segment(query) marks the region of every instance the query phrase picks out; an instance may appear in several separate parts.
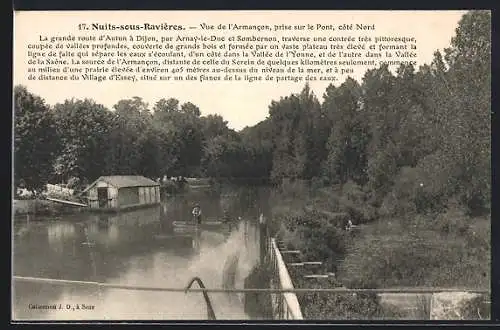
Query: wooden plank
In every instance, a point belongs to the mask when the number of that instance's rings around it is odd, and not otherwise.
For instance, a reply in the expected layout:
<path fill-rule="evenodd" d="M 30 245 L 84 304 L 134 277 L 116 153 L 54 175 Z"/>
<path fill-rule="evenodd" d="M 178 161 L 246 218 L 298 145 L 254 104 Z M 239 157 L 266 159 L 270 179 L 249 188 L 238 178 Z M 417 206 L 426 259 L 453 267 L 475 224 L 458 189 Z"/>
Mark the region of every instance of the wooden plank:
<path fill-rule="evenodd" d="M 57 199 L 55 198 L 49 197 L 45 198 L 50 201 L 56 202 L 59 203 L 71 205 L 75 206 L 88 207 L 88 205 L 86 204 L 70 201 Z"/>
<path fill-rule="evenodd" d="M 329 273 L 325 274 L 317 274 L 305 275 L 302 277 L 309 278 L 322 278 L 335 277 L 335 273 Z"/>
<path fill-rule="evenodd" d="M 192 222 L 174 221 L 173 224 L 174 226 L 183 227 L 193 227 L 214 226 L 220 226 L 224 224 L 223 222 L 219 221 L 212 221 L 202 222 L 201 224 L 197 224 Z"/>
<path fill-rule="evenodd" d="M 330 276 L 328 275 L 305 275 L 302 277 L 310 279 L 315 278 L 327 278 Z"/>
<path fill-rule="evenodd" d="M 293 266 L 301 266 L 318 265 L 322 265 L 322 262 L 291 262 L 293 263 L 289 263 L 286 265 Z"/>

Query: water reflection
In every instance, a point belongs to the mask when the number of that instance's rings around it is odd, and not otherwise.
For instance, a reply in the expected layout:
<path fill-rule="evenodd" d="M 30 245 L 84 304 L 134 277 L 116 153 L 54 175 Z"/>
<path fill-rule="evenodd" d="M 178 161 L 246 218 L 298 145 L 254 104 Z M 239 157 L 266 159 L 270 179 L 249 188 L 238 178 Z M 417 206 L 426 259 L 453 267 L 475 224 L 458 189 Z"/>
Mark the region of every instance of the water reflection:
<path fill-rule="evenodd" d="M 233 218 L 256 219 L 259 212 L 267 207 L 267 198 L 264 192 L 241 189 L 234 191 L 201 191 L 169 198 L 157 207 L 116 214 L 92 214 L 73 216 L 60 220 L 47 219 L 37 222 L 20 222 L 25 234 L 14 236 L 14 275 L 153 286 L 184 287 L 192 276 L 200 276 L 208 287 L 222 287 L 222 271 L 225 260 L 231 254 L 238 253 L 239 257 L 236 286 L 243 287 L 245 278 L 259 259 L 256 229 L 251 222 L 244 222 L 234 229 L 229 237 L 219 228 L 200 230 L 194 233 L 179 232 L 174 229 L 174 221 L 190 221 L 191 204 L 199 202 L 207 219 L 216 220 L 222 216 L 224 206 L 228 207 Z M 201 294 L 163 293 L 101 289 L 79 286 L 63 286 L 27 283 L 14 284 L 13 319 L 206 319 L 205 304 Z M 224 294 L 214 294 L 213 299 L 218 318 L 232 318 L 243 319 L 248 317 L 243 310 L 241 299 L 239 304 L 229 303 Z M 53 311 L 28 309 L 29 304 L 53 304 L 61 305 L 82 303 L 96 306 L 92 311 L 57 310 Z"/>

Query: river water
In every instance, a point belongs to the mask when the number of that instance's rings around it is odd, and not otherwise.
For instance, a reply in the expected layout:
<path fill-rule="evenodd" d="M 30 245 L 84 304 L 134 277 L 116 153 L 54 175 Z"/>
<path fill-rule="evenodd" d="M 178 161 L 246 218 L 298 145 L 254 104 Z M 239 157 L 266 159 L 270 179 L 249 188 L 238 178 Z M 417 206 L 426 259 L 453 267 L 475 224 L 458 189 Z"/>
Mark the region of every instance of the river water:
<path fill-rule="evenodd" d="M 208 288 L 223 288 L 224 270 L 227 261 L 238 257 L 234 287 L 243 288 L 245 280 L 259 261 L 258 214 L 268 214 L 269 191 L 264 188 L 232 188 L 218 190 L 193 190 L 188 193 L 166 198 L 160 206 L 115 214 L 79 214 L 60 217 L 22 217 L 15 220 L 13 239 L 13 273 L 17 276 L 100 282 L 128 285 L 184 288 L 193 276 L 198 276 Z M 136 291 L 80 285 L 62 285 L 21 282 L 14 281 L 12 293 L 12 320 L 207 320 L 207 307 L 202 293 Z M 257 319 L 262 318 L 258 313 L 246 311 L 243 296 L 229 296 L 225 293 L 208 293 L 217 319 Z M 242 217 L 230 231 L 220 226 L 204 227 L 197 232 L 183 232 L 174 222 L 191 220 L 191 210 L 194 203 L 199 203 L 202 208 L 204 221 L 220 221 L 225 210 L 232 220 Z M 48 309 L 43 306 L 52 306 L 57 309 Z M 266 283 L 256 283 L 260 287 Z"/>

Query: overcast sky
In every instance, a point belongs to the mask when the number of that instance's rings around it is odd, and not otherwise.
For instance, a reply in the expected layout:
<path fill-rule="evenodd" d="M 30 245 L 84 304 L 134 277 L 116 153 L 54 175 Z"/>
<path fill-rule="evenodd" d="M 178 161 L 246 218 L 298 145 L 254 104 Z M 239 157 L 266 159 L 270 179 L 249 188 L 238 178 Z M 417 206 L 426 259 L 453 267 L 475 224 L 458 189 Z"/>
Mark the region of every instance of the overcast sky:
<path fill-rule="evenodd" d="M 199 107 L 203 115 L 215 113 L 223 116 L 231 128 L 238 129 L 255 124 L 267 118 L 269 102 L 300 91 L 305 83 L 272 82 L 268 83 L 229 82 L 211 83 L 187 82 L 152 82 L 118 83 L 74 82 L 28 81 L 26 77 L 27 44 L 38 40 L 40 35 L 55 35 L 62 36 L 78 33 L 77 28 L 78 23 L 152 24 L 166 22 L 170 24 L 198 25 L 203 22 L 216 25 L 220 23 L 253 24 L 297 24 L 318 23 L 331 24 L 354 23 L 375 24 L 377 30 L 368 34 L 372 36 L 416 36 L 418 46 L 418 65 L 431 62 L 434 51 L 449 46 L 463 11 L 288 11 L 272 11 L 260 12 L 256 11 L 168 12 L 127 12 L 123 11 L 103 12 L 16 12 L 14 24 L 14 84 L 24 84 L 29 90 L 45 99 L 47 103 L 52 105 L 70 98 L 91 98 L 111 109 L 117 101 L 135 96 L 141 97 L 152 106 L 160 98 L 177 98 L 181 103 L 190 101 Z M 323 82 L 311 82 L 310 86 L 320 100 L 328 84 Z M 360 81 L 367 68 L 360 67 L 352 76 Z M 336 32 L 323 32 L 323 35 L 349 35 Z M 342 77 L 335 85 L 339 85 L 346 77 Z M 159 37 L 167 32 L 156 32 Z M 311 36 L 311 31 L 304 34 Z"/>

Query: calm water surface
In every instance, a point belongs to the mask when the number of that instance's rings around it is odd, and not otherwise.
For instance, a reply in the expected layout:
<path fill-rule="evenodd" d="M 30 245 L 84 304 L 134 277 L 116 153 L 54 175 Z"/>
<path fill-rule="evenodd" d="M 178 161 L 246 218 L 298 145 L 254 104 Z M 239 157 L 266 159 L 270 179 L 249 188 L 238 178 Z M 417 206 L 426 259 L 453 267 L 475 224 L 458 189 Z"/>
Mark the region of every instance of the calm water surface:
<path fill-rule="evenodd" d="M 103 282 L 129 285 L 184 288 L 192 277 L 199 276 L 207 287 L 220 289 L 223 285 L 223 271 L 226 260 L 235 254 L 239 256 L 235 286 L 242 288 L 246 277 L 259 261 L 259 239 L 256 224 L 259 213 L 268 213 L 268 191 L 263 188 L 227 188 L 222 191 L 200 190 L 168 198 L 158 207 L 111 215 L 81 214 L 55 218 L 17 218 L 14 227 L 14 275 L 60 279 Z M 206 305 L 201 293 L 135 291 L 75 285 L 67 286 L 20 282 L 13 282 L 12 318 L 16 320 L 70 320 L 207 319 Z M 225 210 L 232 219 L 243 218 L 231 231 L 219 227 L 205 228 L 196 234 L 182 231 L 174 225 L 173 221 L 188 221 L 194 203 L 200 203 L 206 221 L 220 221 Z M 217 319 L 238 319 L 261 318 L 258 315 L 246 313 L 243 300 L 228 296 L 224 293 L 210 293 Z M 61 309 L 54 310 L 34 309 L 32 305 L 61 305 Z M 82 310 L 83 305 L 93 306 L 92 310 Z"/>

